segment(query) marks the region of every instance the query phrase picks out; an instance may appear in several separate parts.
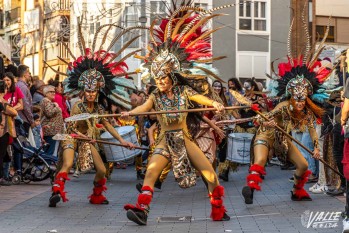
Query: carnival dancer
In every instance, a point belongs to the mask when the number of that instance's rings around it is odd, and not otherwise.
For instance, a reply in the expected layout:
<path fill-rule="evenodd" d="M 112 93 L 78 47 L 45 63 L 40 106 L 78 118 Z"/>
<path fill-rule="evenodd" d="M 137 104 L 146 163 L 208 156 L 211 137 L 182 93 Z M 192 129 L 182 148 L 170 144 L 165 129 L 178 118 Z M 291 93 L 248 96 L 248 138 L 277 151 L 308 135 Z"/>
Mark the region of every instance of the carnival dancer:
<path fill-rule="evenodd" d="M 304 157 L 299 150 L 289 138 L 280 131 L 273 128 L 277 125 L 288 133 L 294 130 L 304 131 L 308 129 L 314 145 L 313 157 L 317 159 L 320 157 L 318 145 L 318 137 L 314 125 L 317 118 L 320 119 L 324 111 L 319 105 L 324 103 L 328 95 L 322 85 L 331 73 L 331 69 L 321 66 L 321 63 L 317 61 L 318 56 L 323 48 L 324 40 L 321 43 L 318 49 L 311 53 L 310 40 L 307 36 L 305 54 L 301 55 L 296 59 L 293 58 L 292 50 L 289 44 L 288 63 L 279 63 L 279 72 L 277 81 L 278 85 L 276 88 L 278 92 L 277 96 L 281 97 L 285 100 L 280 103 L 270 112 L 264 115 L 268 116 L 269 121 L 264 120 L 260 117 L 256 119 L 255 123 L 259 125 L 256 137 L 253 143 L 254 158 L 247 177 L 247 185 L 241 190 L 246 204 L 253 204 L 253 198 L 254 190 L 261 190 L 260 184 L 262 181 L 261 176 L 266 175 L 264 167 L 268 157 L 269 150 L 274 148 L 274 152 L 281 162 L 288 160 L 294 164 L 296 168 L 294 175 L 294 185 L 291 194 L 291 200 L 296 201 L 311 201 L 309 194 L 305 191 L 304 186 L 308 179 L 308 176 L 312 173 L 308 169 L 308 164 Z M 289 34 L 289 42 L 291 37 L 292 23 Z M 306 28 L 306 21 L 305 24 L 306 35 L 309 35 Z"/>
<path fill-rule="evenodd" d="M 169 19 L 164 19 L 158 27 L 154 28 L 155 22 L 153 22 L 150 32 L 152 43 L 152 48 L 149 52 L 142 67 L 145 71 L 142 76 L 155 79 L 156 84 L 158 89 L 150 95 L 149 99 L 142 105 L 129 112 L 124 112 L 123 115 L 127 116 L 131 113 L 137 113 L 147 111 L 154 107 L 156 111 L 183 110 L 188 109 L 192 102 L 208 106 L 213 106 L 219 111 L 225 110 L 223 105 L 204 96 L 199 94 L 190 87 L 185 84 L 186 75 L 191 73 L 191 69 L 200 69 L 205 72 L 205 76 L 212 75 L 209 64 L 213 60 L 211 50 L 210 36 L 215 30 L 204 31 L 204 27 L 208 20 L 219 15 L 205 16 L 226 6 L 217 8 L 207 11 L 203 9 L 186 6 L 174 10 Z M 146 225 L 150 202 L 152 200 L 154 184 L 163 169 L 171 162 L 176 180 L 182 188 L 187 188 L 196 184 L 196 173 L 194 166 L 207 181 L 212 208 L 211 217 L 214 221 L 230 220 L 223 203 L 224 187 L 220 186 L 216 175 L 210 163 L 198 146 L 193 142 L 192 137 L 188 131 L 186 121 L 187 113 L 170 113 L 157 116 L 161 129 L 154 152 L 147 170 L 142 189 L 142 193 L 138 195 L 137 205 L 128 204 L 123 207 L 127 210 L 127 217 L 132 221 L 140 225 Z"/>
<path fill-rule="evenodd" d="M 104 41 L 96 52 L 94 52 L 98 33 L 104 28 L 109 27 L 105 33 L 105 38 L 113 25 L 104 25 L 99 28 L 91 49 L 85 47 L 85 42 L 79 25 L 78 29 L 79 41 L 79 45 L 81 56 L 76 59 L 67 46 L 65 46 L 75 62 L 67 64 L 69 69 L 68 74 L 53 70 L 68 77 L 64 81 L 64 86 L 65 94 L 73 95 L 83 91 L 83 99 L 79 101 L 72 107 L 71 116 L 83 113 L 94 114 L 103 114 L 104 110 L 101 104 L 107 99 L 108 101 L 122 106 L 128 109 L 131 108 L 129 96 L 127 90 L 136 90 L 132 80 L 124 78 L 127 74 L 127 66 L 123 58 L 118 62 L 113 61 L 126 48 L 123 48 L 115 54 L 108 51 L 113 47 L 113 42 L 107 50 L 103 50 Z M 95 168 L 96 172 L 93 184 L 94 184 L 93 192 L 89 197 L 91 204 L 109 204 L 108 200 L 103 194 L 106 189 L 106 168 L 104 164 L 106 161 L 102 145 L 93 141 L 100 138 L 101 130 L 106 130 L 123 145 L 131 148 L 135 146 L 132 143 L 125 141 L 105 118 L 91 118 L 86 120 L 72 122 L 68 123 L 67 129 L 67 133 L 74 134 L 91 139 L 91 141 L 78 141 L 73 138 L 63 141 L 61 146 L 62 152 L 60 160 L 62 160 L 62 166 L 55 178 L 54 184 L 52 188 L 52 195 L 49 201 L 49 206 L 54 208 L 61 199 L 65 202 L 68 200 L 64 189 L 66 180 L 69 180 L 68 173 L 73 164 L 75 150 L 78 152 L 78 160 L 80 171 L 85 172 Z M 122 29 L 117 37 L 120 37 L 132 29 Z"/>

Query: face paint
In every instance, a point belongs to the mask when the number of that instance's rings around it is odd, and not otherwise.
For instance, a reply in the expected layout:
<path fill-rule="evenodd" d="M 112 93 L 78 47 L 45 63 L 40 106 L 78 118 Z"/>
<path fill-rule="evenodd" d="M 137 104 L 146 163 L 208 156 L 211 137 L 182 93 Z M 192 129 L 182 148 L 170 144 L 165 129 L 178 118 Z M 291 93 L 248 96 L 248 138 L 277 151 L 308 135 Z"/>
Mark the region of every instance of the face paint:
<path fill-rule="evenodd" d="M 252 88 L 251 84 L 248 82 L 244 82 L 244 89 L 250 91 Z"/>
<path fill-rule="evenodd" d="M 222 86 L 219 82 L 215 82 L 214 84 L 213 82 L 213 88 L 215 92 L 219 94 L 222 88 Z"/>
<path fill-rule="evenodd" d="M 95 90 L 93 91 L 89 90 L 85 90 L 84 95 L 86 99 L 87 102 L 95 102 L 97 98 L 97 93 L 99 92 Z"/>

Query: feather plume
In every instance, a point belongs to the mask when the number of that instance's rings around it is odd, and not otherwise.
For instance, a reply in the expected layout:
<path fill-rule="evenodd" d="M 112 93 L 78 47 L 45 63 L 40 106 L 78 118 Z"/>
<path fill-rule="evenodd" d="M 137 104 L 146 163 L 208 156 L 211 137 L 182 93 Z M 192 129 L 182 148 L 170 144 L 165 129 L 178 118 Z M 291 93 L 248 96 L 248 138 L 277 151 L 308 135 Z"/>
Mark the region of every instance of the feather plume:
<path fill-rule="evenodd" d="M 67 76 L 69 76 L 67 74 L 62 72 L 58 71 L 52 67 L 45 61 L 43 61 L 46 65 L 56 73 L 60 75 Z"/>
<path fill-rule="evenodd" d="M 223 83 L 227 83 L 225 81 L 220 78 L 214 73 L 208 69 L 205 68 L 200 66 L 196 66 L 192 68 L 196 68 L 199 69 L 203 71 L 208 75 L 217 80 L 218 80 Z"/>
<path fill-rule="evenodd" d="M 68 46 L 65 42 L 61 42 L 62 44 L 68 52 L 70 56 L 71 56 L 73 60 L 76 60 L 76 58 L 73 54 Z"/>

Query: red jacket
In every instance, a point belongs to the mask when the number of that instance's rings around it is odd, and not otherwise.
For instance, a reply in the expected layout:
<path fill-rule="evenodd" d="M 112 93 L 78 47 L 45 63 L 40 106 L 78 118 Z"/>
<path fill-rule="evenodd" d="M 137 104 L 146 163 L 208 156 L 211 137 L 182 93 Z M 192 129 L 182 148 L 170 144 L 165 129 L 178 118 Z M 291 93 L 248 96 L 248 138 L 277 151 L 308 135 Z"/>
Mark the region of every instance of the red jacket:
<path fill-rule="evenodd" d="M 62 115 L 63 119 L 64 119 L 70 116 L 68 112 L 68 109 L 66 103 L 66 98 L 60 93 L 58 93 L 56 92 L 53 102 L 56 102 L 58 104 L 62 111 Z"/>

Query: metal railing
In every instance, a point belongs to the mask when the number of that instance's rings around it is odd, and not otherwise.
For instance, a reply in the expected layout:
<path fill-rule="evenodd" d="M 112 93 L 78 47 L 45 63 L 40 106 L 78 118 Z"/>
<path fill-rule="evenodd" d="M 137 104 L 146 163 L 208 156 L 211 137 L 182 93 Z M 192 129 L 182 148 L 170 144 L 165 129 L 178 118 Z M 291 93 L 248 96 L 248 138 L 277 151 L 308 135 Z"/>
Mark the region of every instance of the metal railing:
<path fill-rule="evenodd" d="M 44 3 L 44 14 L 55 13 L 53 12 L 60 11 L 65 11 L 70 10 L 71 2 L 70 0 L 45 0 Z"/>

